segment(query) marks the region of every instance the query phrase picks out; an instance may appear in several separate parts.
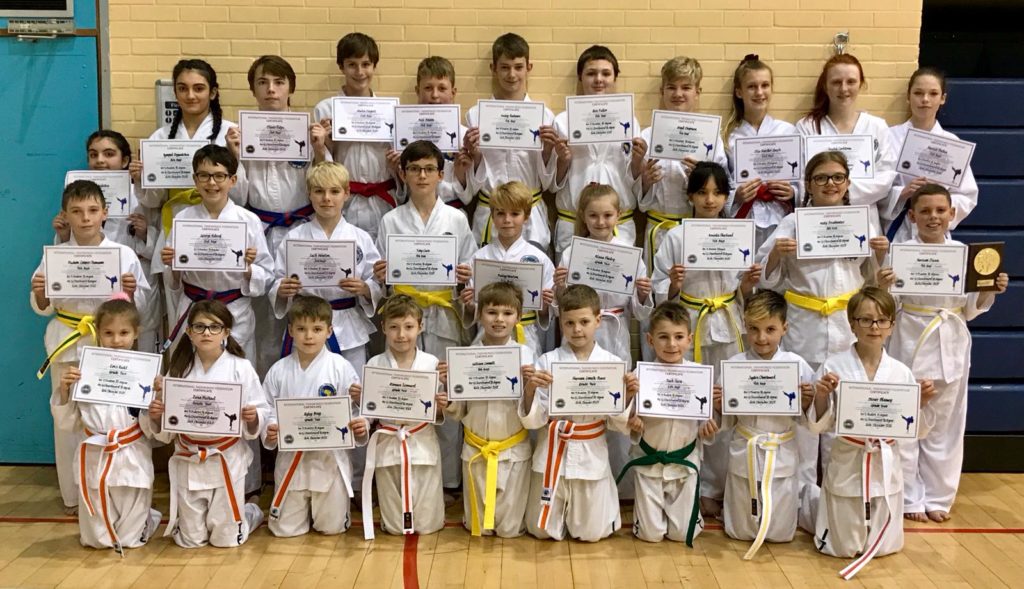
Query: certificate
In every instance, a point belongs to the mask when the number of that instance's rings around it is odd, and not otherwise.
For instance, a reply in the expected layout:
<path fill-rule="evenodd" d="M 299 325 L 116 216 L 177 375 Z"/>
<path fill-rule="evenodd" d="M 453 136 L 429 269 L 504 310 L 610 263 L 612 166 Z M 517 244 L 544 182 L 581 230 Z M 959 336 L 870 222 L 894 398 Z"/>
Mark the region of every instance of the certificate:
<path fill-rule="evenodd" d="M 353 277 L 356 269 L 356 241 L 327 241 L 286 239 L 285 243 L 286 255 L 285 276 L 298 278 L 303 288 L 322 287 L 337 287 L 342 279 Z"/>
<path fill-rule="evenodd" d="M 321 397 L 276 399 L 276 413 L 279 426 L 278 444 L 280 451 L 294 451 L 350 449 L 355 447 L 354 435 L 349 428 L 349 424 L 352 420 L 350 398 L 346 395 L 341 397 Z"/>
<path fill-rule="evenodd" d="M 474 260 L 473 276 L 474 288 L 474 294 L 478 297 L 481 290 L 487 285 L 497 282 L 507 282 L 517 287 L 522 291 L 523 299 L 523 310 L 538 310 L 542 309 L 543 299 L 542 295 L 544 280 L 543 272 L 545 267 L 540 263 L 519 263 L 479 259 Z"/>
<path fill-rule="evenodd" d="M 843 153 L 847 160 L 849 166 L 851 179 L 870 179 L 874 177 L 874 164 L 875 138 L 870 135 L 837 135 L 833 136 L 803 136 L 805 155 L 805 166 L 815 154 L 827 151 L 837 151 Z"/>
<path fill-rule="evenodd" d="M 245 252 L 247 245 L 247 224 L 243 221 L 215 220 L 190 220 L 174 218 L 172 229 L 172 246 L 175 252 L 171 268 L 175 271 L 218 271 L 241 272 L 246 269 Z"/>
<path fill-rule="evenodd" d="M 140 154 L 143 164 L 143 170 L 141 176 L 141 188 L 149 189 L 194 188 L 195 184 L 193 177 L 193 157 L 196 151 L 210 143 L 204 140 L 142 140 L 140 144 Z"/>
<path fill-rule="evenodd" d="M 712 159 L 719 139 L 721 116 L 661 110 L 653 110 L 649 157 L 660 159 L 679 160 L 689 157 L 707 162 Z"/>
<path fill-rule="evenodd" d="M 158 354 L 94 347 L 84 347 L 79 366 L 81 378 L 72 392 L 71 400 L 78 402 L 117 405 L 141 408 L 147 408 L 153 399 L 153 382 L 160 373 L 162 356 Z"/>
<path fill-rule="evenodd" d="M 459 104 L 443 105 L 418 105 L 396 106 L 394 110 L 395 124 L 394 149 L 402 152 L 410 143 L 421 140 L 432 142 L 440 151 L 449 153 L 461 150 L 461 135 L 460 128 L 461 110 Z"/>
<path fill-rule="evenodd" d="M 572 240 L 567 279 L 567 284 L 585 284 L 599 291 L 629 295 L 633 293 L 642 253 L 642 249 L 630 246 L 620 245 L 574 236 Z"/>
<path fill-rule="evenodd" d="M 164 431 L 196 435 L 239 437 L 241 432 L 242 385 L 237 383 L 196 381 L 172 378 L 164 378 L 163 389 L 165 411 L 163 416 L 162 427 Z"/>
<path fill-rule="evenodd" d="M 736 184 L 741 184 L 759 177 L 764 182 L 775 181 L 798 182 L 803 180 L 801 161 L 801 137 L 797 135 L 785 135 L 783 136 L 773 136 L 737 138 L 733 155 L 735 160 L 734 171 Z"/>
<path fill-rule="evenodd" d="M 361 416 L 368 417 L 423 422 L 434 422 L 436 415 L 435 395 L 438 389 L 438 374 L 435 370 L 427 371 L 406 370 L 365 366 L 363 370 L 361 401 Z"/>
<path fill-rule="evenodd" d="M 619 415 L 624 409 L 624 384 L 625 364 L 618 362 L 553 362 L 551 365 L 552 383 L 549 389 L 549 415 L 554 416 L 587 415 Z"/>
<path fill-rule="evenodd" d="M 841 381 L 838 387 L 836 405 L 836 435 L 867 438 L 917 439 L 920 399 L 920 384 Z"/>
<path fill-rule="evenodd" d="M 712 414 L 713 366 L 638 362 L 637 373 L 640 387 L 637 396 L 637 415 L 675 419 L 688 419 L 703 420 L 710 419 Z"/>
<path fill-rule="evenodd" d="M 910 129 L 901 149 L 897 162 L 896 171 L 912 178 L 923 177 L 931 181 L 948 186 L 960 187 L 973 155 L 975 147 L 974 143 L 946 137 L 916 129 Z"/>
<path fill-rule="evenodd" d="M 132 191 L 130 173 L 126 170 L 113 171 L 93 170 L 76 170 L 67 172 L 65 178 L 65 187 L 72 182 L 79 180 L 88 180 L 96 183 L 100 187 L 107 205 L 107 218 L 125 218 L 134 211 L 138 204 Z"/>
<path fill-rule="evenodd" d="M 479 120 L 478 125 L 480 136 L 479 147 L 483 149 L 492 148 L 524 150 L 542 150 L 543 146 L 540 137 L 540 127 L 545 123 L 545 106 L 543 102 L 504 100 L 480 100 L 477 104 Z"/>
<path fill-rule="evenodd" d="M 967 246 L 962 244 L 935 245 L 927 244 L 899 243 L 891 245 L 891 266 L 895 275 L 895 281 L 890 290 L 892 294 L 913 295 L 956 296 L 964 294 L 967 257 Z"/>
<path fill-rule="evenodd" d="M 748 270 L 753 263 L 753 255 L 756 251 L 755 242 L 755 225 L 753 220 L 745 219 L 683 219 L 683 259 L 688 270 Z"/>
<path fill-rule="evenodd" d="M 836 206 L 834 207 L 802 207 L 796 209 L 796 238 L 798 246 L 797 259 L 868 257 L 871 252 L 867 241 L 869 236 L 869 215 L 868 206 Z"/>
<path fill-rule="evenodd" d="M 394 110 L 399 104 L 398 98 L 360 98 L 334 97 L 332 101 L 332 137 L 333 141 L 356 142 L 381 142 L 392 143 L 394 139 L 395 115 Z"/>
<path fill-rule="evenodd" d="M 386 284 L 454 286 L 457 282 L 455 268 L 458 263 L 458 238 L 452 235 L 440 235 L 436 236 L 420 235 L 416 236 L 391 234 L 387 236 L 387 267 Z"/>
<path fill-rule="evenodd" d="M 450 347 L 447 351 L 447 356 L 449 397 L 449 401 L 485 401 L 520 398 L 523 391 L 521 349 L 517 346 L 472 346 L 470 347 Z"/>
<path fill-rule="evenodd" d="M 602 94 L 601 95 L 571 96 L 566 98 L 566 105 L 568 128 L 568 139 L 570 144 L 618 143 L 631 141 L 638 130 L 633 129 L 633 94 Z"/>
<path fill-rule="evenodd" d="M 245 111 L 239 111 L 239 128 L 241 139 L 240 159 L 259 161 L 311 161 L 310 117 L 308 113 L 296 112 Z"/>
<path fill-rule="evenodd" d="M 722 361 L 722 384 L 723 394 L 722 413 L 726 415 L 757 415 L 798 416 L 802 412 L 799 362 L 741 361 Z"/>
<path fill-rule="evenodd" d="M 113 293 L 123 291 L 120 279 L 122 273 L 121 269 L 120 248 L 111 247 L 63 246 L 44 246 L 45 283 L 45 297 L 50 298 L 100 298 L 106 300 Z"/>

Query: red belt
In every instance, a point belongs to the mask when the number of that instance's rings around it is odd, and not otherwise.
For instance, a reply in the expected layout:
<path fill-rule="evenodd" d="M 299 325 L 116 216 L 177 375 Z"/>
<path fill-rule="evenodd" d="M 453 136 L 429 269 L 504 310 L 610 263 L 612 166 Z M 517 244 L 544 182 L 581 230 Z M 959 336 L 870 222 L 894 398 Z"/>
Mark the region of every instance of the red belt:
<path fill-rule="evenodd" d="M 394 179 L 390 179 L 386 181 L 375 183 L 366 183 L 350 181 L 350 193 L 368 198 L 377 197 L 383 200 L 393 208 L 397 206 L 396 202 L 390 192 L 396 188 L 396 183 Z"/>

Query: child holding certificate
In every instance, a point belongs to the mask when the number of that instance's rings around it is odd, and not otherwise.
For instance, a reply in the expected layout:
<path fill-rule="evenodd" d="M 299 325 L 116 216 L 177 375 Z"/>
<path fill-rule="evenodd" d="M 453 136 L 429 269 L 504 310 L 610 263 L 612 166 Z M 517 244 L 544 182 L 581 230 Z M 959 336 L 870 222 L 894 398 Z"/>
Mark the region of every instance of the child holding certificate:
<path fill-rule="evenodd" d="M 522 182 L 512 181 L 499 186 L 491 194 L 489 210 L 492 218 L 490 222 L 496 238 L 473 254 L 473 259 L 521 263 L 539 263 L 543 265 L 544 284 L 540 294 L 543 309 L 519 314 L 518 323 L 521 327 L 523 340 L 518 343 L 527 345 L 535 355 L 544 350 L 543 334 L 548 330 L 550 306 L 554 301 L 554 267 L 546 254 L 524 238 L 524 228 L 529 221 L 534 208 L 532 203 L 533 197 L 531 191 Z M 474 288 L 465 288 L 460 296 L 465 308 L 465 315 L 471 317 L 475 315 Z"/>
<path fill-rule="evenodd" d="M 162 514 L 151 508 L 153 479 L 152 445 L 146 435 L 149 428 L 145 420 L 138 420 L 139 410 L 122 405 L 70 402 L 71 388 L 82 378 L 78 367 L 71 366 L 64 372 L 59 385 L 59 401 L 51 406 L 55 425 L 64 431 L 85 432 L 86 439 L 78 447 L 74 463 L 74 473 L 85 507 L 79 510 L 80 540 L 82 545 L 97 548 L 135 548 L 144 545 L 157 529 Z M 137 308 L 123 294 L 104 303 L 95 312 L 95 322 L 99 347 L 131 351 L 140 332 L 141 319 Z M 117 440 L 116 451 L 105 452 L 109 439 Z"/>
<path fill-rule="evenodd" d="M 635 471 L 634 535 L 644 541 L 659 542 L 666 538 L 675 541 L 684 541 L 692 547 L 694 538 L 704 529 L 699 507 L 700 490 L 698 486 L 703 440 L 714 436 L 719 429 L 714 419 L 704 421 L 632 415 L 628 421 L 632 442 L 631 459 L 617 476 L 620 481 L 631 468 Z M 685 307 L 673 300 L 659 305 L 651 315 L 646 339 L 655 352 L 657 363 L 680 365 L 693 364 L 684 358 L 692 343 L 689 315 Z M 720 397 L 720 389 L 716 385 L 714 395 Z M 635 407 L 629 406 L 626 413 L 634 412 Z"/>
<path fill-rule="evenodd" d="M 464 490 L 463 495 L 464 525 L 475 535 L 521 536 L 525 530 L 524 520 L 529 492 L 531 445 L 518 411 L 519 400 L 494 399 L 489 400 L 451 401 L 446 410 L 447 416 L 462 423 L 465 438 L 462 453 Z M 534 352 L 531 347 L 515 341 L 514 337 L 522 312 L 523 293 L 511 283 L 495 282 L 483 287 L 479 294 L 479 322 L 483 331 L 478 345 L 519 347 L 521 367 L 516 384 L 528 381 L 534 370 Z M 498 208 L 500 188 L 492 202 Z"/>
<path fill-rule="evenodd" d="M 1009 275 L 1000 272 L 996 280 L 997 291 L 975 292 L 957 296 L 897 295 L 899 311 L 889 349 L 893 357 L 909 366 L 916 377 L 932 379 L 937 395 L 926 411 L 933 416 L 934 425 L 926 437 L 900 445 L 904 478 L 904 516 L 914 521 L 946 522 L 957 493 L 962 465 L 971 351 L 971 335 L 966 323 L 990 309 L 997 293 L 1006 292 Z M 907 240 L 912 244 L 960 244 L 946 236 L 957 215 L 950 192 L 942 186 L 925 183 L 910 198 L 908 220 L 915 225 L 916 237 Z M 898 278 L 891 267 L 879 271 L 879 285 L 888 288 Z"/>
<path fill-rule="evenodd" d="M 851 578 L 874 557 L 898 552 L 903 546 L 903 475 L 898 444 L 892 439 L 837 436 L 819 488 L 809 484 L 801 493 L 800 526 L 814 535 L 815 547 L 824 554 L 847 558 L 862 555 L 839 573 L 846 579 Z M 868 382 L 914 384 L 915 380 L 910 368 L 887 354 L 884 345 L 892 331 L 896 313 L 896 303 L 889 293 L 879 288 L 868 286 L 856 293 L 849 301 L 845 314 L 856 340 L 849 348 L 827 358 L 816 373 L 814 408 L 808 415 L 811 430 L 821 432 L 833 430 L 836 422 L 834 393 L 841 380 Z M 920 405 L 926 405 L 935 392 L 931 381 L 920 381 Z M 922 436 L 930 426 L 925 418 L 918 426 L 918 437 Z"/>
<path fill-rule="evenodd" d="M 241 346 L 232 335 L 234 318 L 228 307 L 218 300 L 199 301 L 188 310 L 186 336 L 176 346 L 169 362 L 167 376 L 193 381 L 239 383 L 242 390 L 242 408 L 240 412 L 241 437 L 176 434 L 161 429 L 165 405 L 158 382 L 158 395 L 150 404 L 148 412 L 154 437 L 162 442 L 175 444 L 175 452 L 168 465 L 170 481 L 170 516 L 165 536 L 172 536 L 176 544 L 187 549 L 211 544 L 217 547 L 232 547 L 242 545 L 263 520 L 264 515 L 257 504 L 244 502 L 246 474 L 253 459 L 253 451 L 247 442 L 263 436 L 270 409 L 258 376 Z"/>
<path fill-rule="evenodd" d="M 65 371 L 78 364 L 82 347 L 94 342 L 82 337 L 91 332 L 95 339 L 94 310 L 110 296 L 88 298 L 74 297 L 61 297 L 56 294 L 64 280 L 60 274 L 67 274 L 66 268 L 46 268 L 46 253 L 32 277 L 30 301 L 33 311 L 42 316 L 55 315 L 45 330 L 44 341 L 47 357 L 37 373 L 37 378 L 42 379 L 47 369 L 51 370 L 51 405 L 58 403 L 60 384 Z M 102 227 L 107 215 L 107 203 L 99 186 L 90 180 L 77 180 L 64 187 L 61 207 L 63 216 L 70 228 L 69 247 L 97 247 L 117 249 L 120 257 L 120 275 L 104 276 L 110 282 L 112 291 L 116 284 L 138 308 L 145 308 L 151 295 L 148 282 L 141 264 L 131 248 L 113 241 L 103 234 Z M 72 460 L 78 444 L 81 440 L 79 434 L 65 431 L 55 427 L 54 431 L 56 468 L 65 512 L 70 515 L 77 513 L 78 497 L 72 470 Z M 49 298 L 47 294 L 47 281 L 57 285 Z"/>
<path fill-rule="evenodd" d="M 368 538 L 372 538 L 372 484 L 375 478 L 382 530 L 391 534 L 428 534 L 438 532 L 444 525 L 444 502 L 442 488 L 441 452 L 435 427 L 429 422 L 382 419 L 371 436 L 367 447 L 366 468 L 362 484 L 362 514 L 365 529 L 369 521 Z M 424 312 L 412 297 L 399 294 L 388 298 L 380 308 L 381 323 L 384 330 L 387 348 L 385 352 L 370 359 L 365 366 L 421 371 L 438 371 L 443 377 L 447 371 L 437 357 L 419 349 L 417 343 L 424 326 Z M 444 422 L 443 411 L 449 399 L 443 391 L 435 395 L 437 423 Z M 348 389 L 355 403 L 359 403 L 362 392 L 362 384 L 354 383 Z M 445 209 L 461 216 L 459 212 L 441 205 Z"/>
<path fill-rule="evenodd" d="M 946 103 L 946 79 L 942 72 L 934 68 L 925 67 L 917 69 L 911 76 L 908 84 L 907 99 L 911 114 L 910 119 L 902 124 L 890 127 L 889 131 L 892 148 L 899 154 L 911 128 L 951 139 L 959 139 L 956 135 L 944 129 L 937 120 L 937 112 Z M 916 233 L 914 222 L 905 222 L 911 195 L 929 181 L 924 178 L 911 179 L 906 175 L 897 173 L 887 201 L 881 211 L 882 218 L 888 222 L 886 234 L 890 241 L 894 243 L 906 241 Z M 971 167 L 958 171 L 963 174 L 960 187 L 949 187 L 955 215 L 949 226 L 950 230 L 955 229 L 977 205 L 979 189 Z"/>
<path fill-rule="evenodd" d="M 555 118 L 554 129 L 545 129 L 540 137 L 553 146 L 556 170 L 555 177 L 550 189 L 556 191 L 555 200 L 558 211 L 558 218 L 555 228 L 555 258 L 560 261 L 564 250 L 569 246 L 574 230 L 580 195 L 583 189 L 593 183 L 610 185 L 619 199 L 620 216 L 616 221 L 623 240 L 632 245 L 637 240 L 633 215 L 641 183 L 639 175 L 632 175 L 629 169 L 630 151 L 639 138 L 624 142 L 569 145 L 570 126 L 568 112 L 562 112 Z M 595 45 L 582 52 L 577 63 L 577 75 L 583 95 L 615 94 L 619 70 L 618 60 L 608 47 Z M 633 117 L 628 121 L 618 123 L 634 132 L 640 128 L 637 119 Z M 552 161 L 549 156 L 548 167 Z"/>
<path fill-rule="evenodd" d="M 543 429 L 534 453 L 526 523 L 529 533 L 538 538 L 560 540 L 570 537 L 587 542 L 595 542 L 610 535 L 621 526 L 617 489 L 609 462 L 608 449 L 604 433 L 610 427 L 625 434 L 628 413 L 624 411 L 615 415 L 577 415 L 550 417 L 549 391 L 554 381 L 551 372 L 553 362 L 622 362 L 620 358 L 602 348 L 594 339 L 601 320 L 601 302 L 595 290 L 585 285 L 571 285 L 558 296 L 559 320 L 564 339 L 561 347 L 543 355 L 536 363 L 536 370 L 525 387 L 520 415 L 524 426 L 529 429 Z M 628 406 L 638 387 L 636 377 L 628 372 L 624 375 L 622 407 Z"/>
<path fill-rule="evenodd" d="M 773 91 L 773 73 L 770 67 L 755 55 L 747 55 L 735 70 L 733 82 L 732 113 L 723 133 L 728 142 L 729 170 L 735 171 L 735 147 L 737 138 L 796 135 L 796 129 L 792 124 L 775 119 L 768 114 L 769 105 Z M 756 226 L 756 247 L 760 247 L 782 219 L 793 210 L 795 193 L 794 186 L 788 182 L 776 181 L 762 182 L 761 178 L 754 178 L 737 186 L 729 215 L 739 219 L 753 218 Z"/>
<path fill-rule="evenodd" d="M 314 110 L 314 118 L 327 130 L 326 144 L 334 161 L 343 164 L 349 171 L 352 177 L 351 192 L 358 197 L 349 202 L 346 212 L 349 221 L 375 238 L 382 217 L 400 202 L 396 181 L 398 153 L 394 151 L 389 142 L 334 141 L 331 137 L 333 118 L 333 96 L 319 101 Z M 338 96 L 357 98 L 374 97 L 372 83 L 380 56 L 378 47 L 374 39 L 362 33 L 354 32 L 345 35 L 337 42 L 336 55 L 337 66 L 345 80 Z"/>
<path fill-rule="evenodd" d="M 799 502 L 799 487 L 797 477 L 798 453 L 795 428 L 804 418 L 780 415 L 726 415 L 723 422 L 723 429 L 732 430 L 724 498 L 724 530 L 732 538 L 754 542 L 743 559 L 750 560 L 764 542 L 791 542 L 797 527 Z M 780 347 L 780 343 L 787 330 L 787 302 L 783 296 L 773 291 L 763 289 L 747 301 L 744 311 L 744 319 L 749 349 L 732 357 L 729 361 L 797 363 L 799 371 L 801 407 L 806 411 L 813 400 L 813 370 L 801 357 Z"/>
<path fill-rule="evenodd" d="M 476 197 L 477 203 L 472 222 L 474 235 L 481 246 L 488 244 L 492 238 L 491 229 L 490 197 L 495 188 L 511 181 L 520 181 L 531 190 L 533 211 L 528 217 L 524 231 L 525 239 L 543 251 L 550 251 L 551 239 L 548 210 L 541 193 L 552 184 L 554 168 L 546 166 L 554 146 L 553 141 L 545 141 L 543 150 L 478 149 L 474 154 L 473 182 L 477 188 Z M 528 80 L 533 64 L 530 60 L 530 49 L 526 39 L 510 31 L 498 37 L 492 45 L 492 60 L 491 65 L 493 100 L 533 102 L 527 92 Z M 475 104 L 465 114 L 474 141 L 479 141 L 480 108 Z M 554 113 L 543 105 L 543 125 L 538 131 L 553 124 Z"/>
<path fill-rule="evenodd" d="M 352 467 L 347 450 L 334 450 L 278 452 L 275 468 L 275 489 L 270 511 L 269 527 L 274 536 L 289 537 L 305 534 L 312 528 L 323 534 L 341 534 L 350 526 L 349 508 L 352 491 Z M 359 383 L 359 376 L 344 358 L 330 351 L 325 344 L 332 333 L 333 310 L 327 301 L 317 296 L 298 295 L 293 299 L 288 315 L 288 331 L 294 342 L 292 352 L 272 366 L 263 384 L 269 400 L 310 397 L 344 397 L 352 385 Z M 365 445 L 369 434 L 367 420 L 356 416 L 359 407 L 353 404 L 351 411 L 354 417 L 349 423 L 335 426 L 347 430 L 357 445 Z M 264 446 L 272 450 L 278 447 L 280 428 L 276 412 L 271 411 Z"/>

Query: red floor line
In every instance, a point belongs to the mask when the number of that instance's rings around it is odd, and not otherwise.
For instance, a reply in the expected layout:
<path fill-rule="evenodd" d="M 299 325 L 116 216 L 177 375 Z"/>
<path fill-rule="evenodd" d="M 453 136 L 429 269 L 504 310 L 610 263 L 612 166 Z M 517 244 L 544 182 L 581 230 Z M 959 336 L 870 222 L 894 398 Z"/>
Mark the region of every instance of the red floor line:
<path fill-rule="evenodd" d="M 407 589 L 419 589 L 417 565 L 417 558 L 418 534 L 405 535 L 403 554 L 403 586 Z"/>

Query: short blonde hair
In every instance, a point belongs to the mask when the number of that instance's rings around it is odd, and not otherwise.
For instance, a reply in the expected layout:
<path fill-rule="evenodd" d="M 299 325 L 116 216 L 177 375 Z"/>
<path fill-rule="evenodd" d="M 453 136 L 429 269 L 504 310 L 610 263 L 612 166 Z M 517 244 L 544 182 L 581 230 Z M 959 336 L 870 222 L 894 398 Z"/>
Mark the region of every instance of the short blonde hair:
<path fill-rule="evenodd" d="M 328 188 L 339 187 L 348 192 L 350 185 L 350 175 L 347 169 L 342 164 L 329 161 L 324 161 L 313 165 L 308 172 L 306 178 L 307 191 L 311 191 L 315 188 L 319 188 L 323 189 Z"/>
<path fill-rule="evenodd" d="M 677 56 L 667 61 L 662 67 L 661 72 L 662 85 L 682 79 L 686 78 L 693 82 L 697 87 L 700 87 L 703 75 L 701 65 L 696 59 L 684 56 Z"/>
<path fill-rule="evenodd" d="M 526 218 L 529 218 L 533 204 L 533 194 L 529 188 L 523 183 L 518 181 L 510 181 L 499 186 L 491 192 L 490 206 L 492 213 L 496 209 L 500 209 L 516 211 L 523 211 Z"/>

